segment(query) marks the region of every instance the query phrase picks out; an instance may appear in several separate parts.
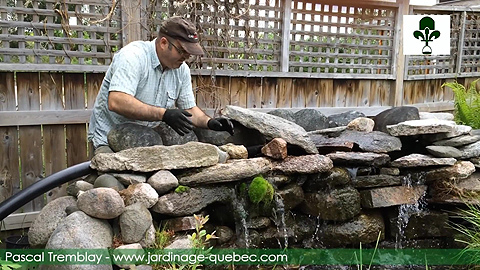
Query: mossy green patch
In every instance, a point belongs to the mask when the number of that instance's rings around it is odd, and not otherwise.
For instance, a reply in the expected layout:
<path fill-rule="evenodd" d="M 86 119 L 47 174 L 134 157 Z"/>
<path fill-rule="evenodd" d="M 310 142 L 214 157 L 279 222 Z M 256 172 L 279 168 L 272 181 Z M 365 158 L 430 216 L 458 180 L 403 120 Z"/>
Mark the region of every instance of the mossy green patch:
<path fill-rule="evenodd" d="M 261 202 L 268 204 L 272 202 L 273 200 L 274 193 L 274 189 L 272 185 L 266 180 L 261 176 L 256 176 L 250 184 L 248 192 L 250 200 L 252 203 L 257 204 Z"/>
<path fill-rule="evenodd" d="M 188 191 L 190 188 L 189 187 L 180 185 L 181 186 L 179 186 L 175 189 L 175 193 L 182 193 Z"/>

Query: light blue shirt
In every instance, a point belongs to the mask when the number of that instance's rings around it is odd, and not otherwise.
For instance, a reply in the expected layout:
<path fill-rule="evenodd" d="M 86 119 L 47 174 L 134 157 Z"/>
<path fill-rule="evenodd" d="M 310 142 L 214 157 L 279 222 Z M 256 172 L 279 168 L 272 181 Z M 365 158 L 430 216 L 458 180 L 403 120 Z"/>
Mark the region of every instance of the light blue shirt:
<path fill-rule="evenodd" d="M 188 65 L 184 63 L 177 69 L 163 69 L 156 53 L 155 46 L 155 40 L 151 41 L 135 41 L 122 48 L 119 52 L 114 55 L 112 62 L 103 80 L 100 90 L 96 99 L 89 126 L 88 139 L 92 141 L 95 148 L 101 145 L 108 145 L 107 139 L 107 135 L 111 128 L 120 123 L 129 122 L 135 122 L 143 125 L 152 126 L 156 126 L 159 122 L 149 122 L 129 119 L 108 109 L 108 93 L 111 91 L 120 91 L 131 95 L 144 103 L 163 108 L 171 108 L 176 106 L 181 109 L 189 109 L 196 106 L 195 100 L 192 89 L 190 71 Z"/>

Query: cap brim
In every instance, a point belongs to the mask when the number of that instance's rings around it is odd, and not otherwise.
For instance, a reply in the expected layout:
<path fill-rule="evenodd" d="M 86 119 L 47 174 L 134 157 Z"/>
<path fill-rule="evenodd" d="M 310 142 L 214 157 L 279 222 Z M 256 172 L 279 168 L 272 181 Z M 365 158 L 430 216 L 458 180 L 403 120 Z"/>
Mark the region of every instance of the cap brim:
<path fill-rule="evenodd" d="M 192 55 L 199 55 L 203 56 L 204 54 L 203 50 L 199 43 L 186 42 L 186 41 L 179 40 L 180 43 L 183 49 L 188 53 Z"/>

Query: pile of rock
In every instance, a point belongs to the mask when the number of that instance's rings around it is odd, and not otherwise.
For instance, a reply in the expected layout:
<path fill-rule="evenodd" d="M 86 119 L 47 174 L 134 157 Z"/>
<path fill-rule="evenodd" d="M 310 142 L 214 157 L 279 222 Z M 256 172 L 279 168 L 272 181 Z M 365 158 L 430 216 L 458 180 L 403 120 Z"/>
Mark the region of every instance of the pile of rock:
<path fill-rule="evenodd" d="M 338 247 L 369 243 L 385 239 L 384 246 L 400 237 L 408 239 L 433 239 L 448 240 L 452 233 L 448 227 L 449 213 L 439 210 L 443 204 L 462 203 L 458 195 L 475 194 L 480 190 L 480 180 L 473 174 L 480 155 L 480 136 L 468 126 L 456 125 L 451 114 L 419 114 L 417 108 L 407 107 L 393 108 L 370 119 L 356 112 L 326 117 L 316 110 L 306 109 L 294 114 L 285 110 L 277 110 L 267 114 L 228 105 L 224 114 L 235 121 L 237 134 L 231 136 L 226 133 L 199 130 L 189 135 L 190 143 L 168 131 L 162 133 L 162 146 L 146 141 L 145 146 L 111 143 L 118 152 L 96 154 L 90 166 L 98 171 L 98 175 L 91 175 L 71 185 L 68 190 L 70 196 L 60 198 L 46 205 L 29 231 L 29 239 L 32 246 L 51 248 L 106 248 L 119 243 L 139 248 L 152 246 L 155 240 L 155 230 L 163 226 L 175 232 L 177 237 L 170 247 L 189 248 L 191 243 L 184 236 L 196 227 L 192 214 L 210 215 L 207 230 L 214 231 L 219 238 L 212 242 L 218 247 Z M 276 190 L 272 202 L 252 203 L 249 196 L 252 179 L 261 174 Z M 409 221 L 405 221 L 405 205 L 417 205 L 415 213 L 408 213 Z M 418 206 L 420 201 L 441 205 L 434 207 Z M 127 130 L 121 133 L 132 136 Z M 150 136 L 158 142 L 158 137 Z"/>

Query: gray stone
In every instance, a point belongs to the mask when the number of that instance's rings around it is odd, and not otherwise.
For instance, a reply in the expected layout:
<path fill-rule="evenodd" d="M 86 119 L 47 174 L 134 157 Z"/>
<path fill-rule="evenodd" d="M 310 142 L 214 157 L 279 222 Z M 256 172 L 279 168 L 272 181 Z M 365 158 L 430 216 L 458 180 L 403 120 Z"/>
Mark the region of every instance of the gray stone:
<path fill-rule="evenodd" d="M 394 151 L 401 150 L 402 146 L 400 139 L 379 131 L 375 131 L 367 133 L 357 131 L 347 130 L 338 135 L 337 139 L 346 141 L 350 141 L 358 145 L 360 149 L 366 152 L 382 153 L 386 153 Z"/>
<path fill-rule="evenodd" d="M 332 137 L 336 137 L 342 132 L 348 129 L 345 123 L 345 126 L 333 127 L 325 129 L 312 131 L 307 132 L 308 135 L 320 134 Z"/>
<path fill-rule="evenodd" d="M 139 174 L 121 173 L 112 173 L 112 174 L 119 182 L 128 187 L 129 185 L 134 184 L 141 183 L 145 183 L 146 181 L 146 176 L 144 175 Z"/>
<path fill-rule="evenodd" d="M 171 193 L 161 196 L 156 204 L 150 209 L 155 212 L 172 216 L 184 216 L 191 215 L 201 210 L 213 202 L 222 202 L 230 200 L 233 194 L 233 190 L 229 188 L 221 186 L 213 187 L 191 188 L 187 191 L 180 193 Z"/>
<path fill-rule="evenodd" d="M 158 199 L 158 194 L 154 188 L 150 184 L 144 183 L 139 183 L 131 185 L 126 189 L 120 192 L 121 197 L 123 198 L 126 206 L 131 205 L 137 203 L 142 203 L 146 208 L 150 208 L 157 203 Z"/>
<path fill-rule="evenodd" d="M 341 224 L 333 224 L 327 225 L 319 231 L 320 233 L 319 238 L 329 247 L 337 247 L 351 244 L 356 245 L 360 243 L 364 244 L 371 243 L 375 243 L 378 238 L 379 242 L 385 238 L 385 225 L 381 213 L 377 212 L 363 212 L 352 220 Z"/>
<path fill-rule="evenodd" d="M 86 177 L 82 180 L 91 184 L 94 184 L 95 181 L 98 176 L 97 172 L 93 172 L 95 173 L 92 173 L 86 176 Z"/>
<path fill-rule="evenodd" d="M 81 211 L 77 211 L 66 217 L 63 221 L 55 230 L 51 236 L 45 248 L 48 249 L 105 249 L 111 247 L 113 240 L 113 234 L 112 229 L 106 220 L 101 220 L 90 217 Z M 66 268 L 62 268 L 68 266 L 64 264 L 61 269 L 80 269 L 73 267 L 76 265 L 70 265 Z M 80 268 L 83 269 L 112 269 L 111 266 L 106 268 L 101 267 L 97 268 Z"/>
<path fill-rule="evenodd" d="M 114 189 L 118 191 L 125 189 L 125 188 L 115 177 L 110 174 L 103 174 L 99 176 L 96 179 L 93 187 L 96 188 L 102 187 L 106 188 L 110 188 Z"/>
<path fill-rule="evenodd" d="M 32 247 L 42 247 L 46 245 L 51 235 L 64 218 L 67 217 L 66 208 L 76 206 L 76 199 L 71 196 L 64 196 L 66 197 L 61 197 L 50 202 L 45 206 L 42 209 L 30 227 L 28 231 L 28 238 L 29 242 Z"/>
<path fill-rule="evenodd" d="M 442 120 L 453 121 L 454 119 L 454 115 L 451 113 L 439 113 L 423 112 L 419 112 L 419 115 L 420 119 L 433 119 Z"/>
<path fill-rule="evenodd" d="M 387 167 L 384 167 L 380 168 L 380 174 L 385 175 L 389 175 L 396 176 L 400 174 L 400 172 L 399 168 Z"/>
<path fill-rule="evenodd" d="M 423 137 L 432 142 L 434 142 L 464 135 L 468 135 L 471 131 L 473 129 L 469 126 L 463 125 L 454 125 L 453 130 L 450 132 L 423 135 Z M 449 145 L 452 146 L 459 146 L 457 145 Z"/>
<path fill-rule="evenodd" d="M 328 116 L 329 126 L 330 127 L 346 126 L 353 120 L 360 117 L 366 117 L 364 116 L 366 115 L 361 112 L 355 111 L 348 111 L 343 113 L 337 114 L 335 114 Z"/>
<path fill-rule="evenodd" d="M 471 198 L 476 199 L 480 194 L 480 173 L 476 172 L 466 178 L 455 180 L 449 180 L 451 179 L 437 181 L 431 186 L 432 194 L 437 195 L 437 197 L 447 195 L 452 195 L 457 196 L 464 199 Z"/>
<path fill-rule="evenodd" d="M 153 224 L 146 230 L 145 235 L 139 243 L 143 248 L 154 248 L 154 246 L 156 238 L 156 230 Z"/>
<path fill-rule="evenodd" d="M 319 153 L 327 153 L 340 151 L 343 152 L 349 152 L 353 150 L 354 144 L 352 141 L 341 139 L 337 137 L 327 137 L 326 135 L 318 134 L 310 134 L 309 136 L 312 141 L 315 145 L 316 146 Z"/>
<path fill-rule="evenodd" d="M 471 158 L 478 157 L 480 156 L 480 141 L 477 141 L 477 142 L 470 144 L 460 148 L 458 149 L 463 152 L 462 153 L 461 159 L 467 159 Z"/>
<path fill-rule="evenodd" d="M 436 157 L 443 158 L 459 158 L 462 154 L 462 152 L 456 148 L 451 146 L 439 146 L 434 145 L 430 146 L 427 146 L 426 149 L 430 154 Z"/>
<path fill-rule="evenodd" d="M 276 110 L 269 111 L 268 114 L 280 117 L 286 120 L 293 122 L 295 122 L 294 114 L 291 110 L 285 109 L 274 109 Z"/>
<path fill-rule="evenodd" d="M 219 160 L 218 163 L 226 163 L 229 158 L 230 160 L 230 157 L 227 152 L 223 151 L 219 148 L 216 145 L 217 152 L 219 156 Z M 247 152 L 247 156 L 248 158 L 248 154 Z"/>
<path fill-rule="evenodd" d="M 420 185 L 420 186 L 407 187 L 407 186 L 384 187 L 360 191 L 361 203 L 362 207 L 367 208 L 374 208 L 385 207 L 404 204 L 413 204 L 417 203 L 420 198 L 426 193 L 427 186 Z"/>
<path fill-rule="evenodd" d="M 219 244 L 222 244 L 227 242 L 231 239 L 233 238 L 234 234 L 233 230 L 226 226 L 217 226 L 215 229 L 216 242 Z"/>
<path fill-rule="evenodd" d="M 120 215 L 119 220 L 119 224 L 123 242 L 128 244 L 132 243 L 136 243 L 140 241 L 144 238 L 146 232 L 152 224 L 152 217 L 150 213 L 146 207 L 141 203 L 137 203 L 125 207 L 125 211 Z"/>
<path fill-rule="evenodd" d="M 390 165 L 394 167 L 402 168 L 417 167 L 440 166 L 450 166 L 454 164 L 457 160 L 454 158 L 437 158 L 421 154 L 410 154 L 410 155 L 399 158 L 391 162 Z"/>
<path fill-rule="evenodd" d="M 246 227 L 249 229 L 263 229 L 269 227 L 271 223 L 271 221 L 269 218 L 265 217 L 256 217 L 258 218 L 253 218 L 250 220 L 246 222 Z"/>
<path fill-rule="evenodd" d="M 162 145 L 162 140 L 159 134 L 155 132 L 152 128 L 134 123 L 129 122 L 123 123 L 117 125 L 110 130 L 107 136 L 108 143 L 111 149 L 116 152 L 131 148 L 158 145 Z"/>
<path fill-rule="evenodd" d="M 137 256 L 142 256 L 147 255 L 140 244 L 138 243 L 134 243 L 132 244 L 128 244 L 119 246 L 119 247 L 114 250 L 115 254 L 124 254 L 127 256 L 135 254 Z M 136 269 L 135 265 L 118 265 L 120 268 L 125 269 Z M 128 252 L 121 252 L 124 250 L 128 250 Z"/>
<path fill-rule="evenodd" d="M 85 181 L 80 180 L 68 185 L 66 190 L 68 195 L 76 197 L 79 191 L 86 191 L 94 188 L 94 185 L 91 184 Z"/>
<path fill-rule="evenodd" d="M 403 234 L 407 239 L 429 238 L 438 237 L 444 237 L 452 235 L 452 230 L 449 224 L 448 218 L 448 213 L 444 212 L 434 211 L 423 211 L 414 213 L 408 217 L 407 224 L 401 224 L 405 226 Z M 399 216 L 397 215 L 390 218 L 390 228 L 391 236 L 395 238 L 400 234 L 398 226 L 399 222 Z"/>
<path fill-rule="evenodd" d="M 179 183 L 182 185 L 192 186 L 208 184 L 237 181 L 254 176 L 265 173 L 271 170 L 271 163 L 268 159 L 260 157 L 261 158 L 241 159 L 231 160 L 224 164 L 218 164 L 210 167 L 192 170 L 177 176 Z"/>
<path fill-rule="evenodd" d="M 304 213 L 309 215 L 316 216 L 323 220 L 342 221 L 348 220 L 360 213 L 360 196 L 357 190 L 350 187 L 340 189 L 334 189 L 329 192 L 305 193 L 305 200 L 299 209 Z"/>
<path fill-rule="evenodd" d="M 304 149 L 307 153 L 314 154 L 319 153 L 309 138 L 304 129 L 296 124 L 279 117 L 234 106 L 227 106 L 224 112 L 226 116 L 239 122 L 246 127 L 256 129 L 266 136 L 272 138 L 281 138 L 291 144 L 299 146 Z"/>
<path fill-rule="evenodd" d="M 219 146 L 233 141 L 232 137 L 228 132 L 224 131 L 220 132 L 202 128 L 194 128 L 193 130 L 197 137 L 199 142 L 202 142 Z"/>
<path fill-rule="evenodd" d="M 79 211 L 81 210 L 79 209 L 78 208 L 76 204 L 75 205 L 66 207 L 65 211 L 67 214 L 67 216 L 74 212 Z"/>
<path fill-rule="evenodd" d="M 367 176 L 358 176 L 353 179 L 353 186 L 356 188 L 382 187 L 383 186 L 392 186 L 401 185 L 403 181 L 404 176 L 381 175 L 369 175 Z"/>
<path fill-rule="evenodd" d="M 190 239 L 189 240 L 187 236 L 181 236 L 174 239 L 171 244 L 170 244 L 164 248 L 165 250 L 174 249 L 182 249 L 184 250 L 193 248 L 193 244 Z"/>
<path fill-rule="evenodd" d="M 403 106 L 399 106 L 401 107 L 396 107 L 386 110 L 382 112 L 373 118 L 375 122 L 374 130 L 381 131 L 385 133 L 389 133 L 387 129 L 387 125 L 394 125 L 405 121 L 412 120 L 416 120 L 420 119 L 418 109 L 415 107 Z"/>
<path fill-rule="evenodd" d="M 229 155 L 230 159 L 247 159 L 248 157 L 248 153 L 246 147 L 242 145 L 235 145 L 231 143 L 225 145 L 219 146 L 219 149 L 225 152 Z"/>
<path fill-rule="evenodd" d="M 335 166 L 342 165 L 346 165 L 350 166 L 355 165 L 366 165 L 381 166 L 387 164 L 390 160 L 389 155 L 385 154 L 370 153 L 356 152 L 336 152 L 325 155 L 332 160 Z"/>
<path fill-rule="evenodd" d="M 175 232 L 194 230 L 195 230 L 196 226 L 195 216 L 184 216 L 186 217 L 181 217 L 170 219 L 168 219 L 162 220 L 162 227 L 168 230 L 171 230 Z"/>
<path fill-rule="evenodd" d="M 322 129 L 329 128 L 328 120 L 326 116 L 321 113 L 320 111 L 313 109 L 302 109 L 294 113 L 293 117 L 296 124 L 302 127 L 307 131 L 321 130 Z"/>
<path fill-rule="evenodd" d="M 160 146 L 140 147 L 126 150 L 112 154 L 99 154 L 94 157 L 91 162 L 91 167 L 100 171 L 123 171 L 128 170 L 144 172 L 163 170 L 192 168 L 216 165 L 219 159 L 216 146 L 198 142 L 190 142 L 186 144 L 175 146 Z"/>
<path fill-rule="evenodd" d="M 430 119 L 426 119 L 424 120 L 412 120 L 399 123 L 399 124 L 387 126 L 388 133 L 393 136 L 408 136 L 424 134 L 429 134 L 445 132 L 449 132 L 453 131 L 456 122 L 450 121 Z"/>
<path fill-rule="evenodd" d="M 114 152 L 109 146 L 105 145 L 102 145 L 100 146 L 94 150 L 94 155 L 96 155 L 100 153 L 114 153 Z"/>
<path fill-rule="evenodd" d="M 123 213 L 125 209 L 125 205 L 123 200 L 117 191 L 113 189 L 109 188 L 95 188 L 85 192 L 81 192 L 78 197 L 77 204 L 78 208 L 87 214 L 93 217 L 104 219 L 111 219 L 116 217 Z"/>
<path fill-rule="evenodd" d="M 313 193 L 319 190 L 325 189 L 329 187 L 339 187 L 347 185 L 351 182 L 351 175 L 346 169 L 342 168 L 334 167 L 329 171 L 325 173 L 312 174 L 308 176 L 307 180 L 303 186 L 304 191 L 309 193 Z"/>
<path fill-rule="evenodd" d="M 305 174 L 309 174 L 329 171 L 333 166 L 332 160 L 322 155 L 316 155 L 294 156 L 290 156 L 285 159 L 281 161 L 275 161 L 273 164 L 273 170 L 282 172 L 286 174 L 298 173 Z"/>
<path fill-rule="evenodd" d="M 264 180 L 265 179 L 273 185 L 276 186 L 280 186 L 289 183 L 292 179 L 292 177 L 287 175 L 272 173 L 266 173 L 268 174 L 264 176 Z"/>
<path fill-rule="evenodd" d="M 159 125 L 152 129 L 160 135 L 162 141 L 164 146 L 179 145 L 184 144 L 190 142 L 197 142 L 198 140 L 197 136 L 196 135 L 193 131 L 191 131 L 183 136 L 179 135 L 178 133 L 165 123 L 163 122 L 159 122 Z"/>
<path fill-rule="evenodd" d="M 157 191 L 158 195 L 162 195 L 177 187 L 179 185 L 178 180 L 170 171 L 165 170 L 161 170 L 152 175 L 147 181 L 148 185 L 149 184 Z"/>
<path fill-rule="evenodd" d="M 301 203 L 304 199 L 304 194 L 302 188 L 296 184 L 290 184 L 276 192 L 283 199 L 284 207 L 284 211 L 288 211 L 294 208 Z"/>
<path fill-rule="evenodd" d="M 463 146 L 477 142 L 480 140 L 480 135 L 473 135 L 475 136 L 469 135 L 462 135 L 464 136 L 455 137 L 450 139 L 434 142 L 434 145 L 445 146 L 449 146 L 456 147 Z"/>
<path fill-rule="evenodd" d="M 375 124 L 373 120 L 369 118 L 364 117 L 360 117 L 353 120 L 347 125 L 347 129 L 352 130 L 358 131 L 360 132 L 364 132 L 369 133 L 367 132 L 372 132 Z"/>

